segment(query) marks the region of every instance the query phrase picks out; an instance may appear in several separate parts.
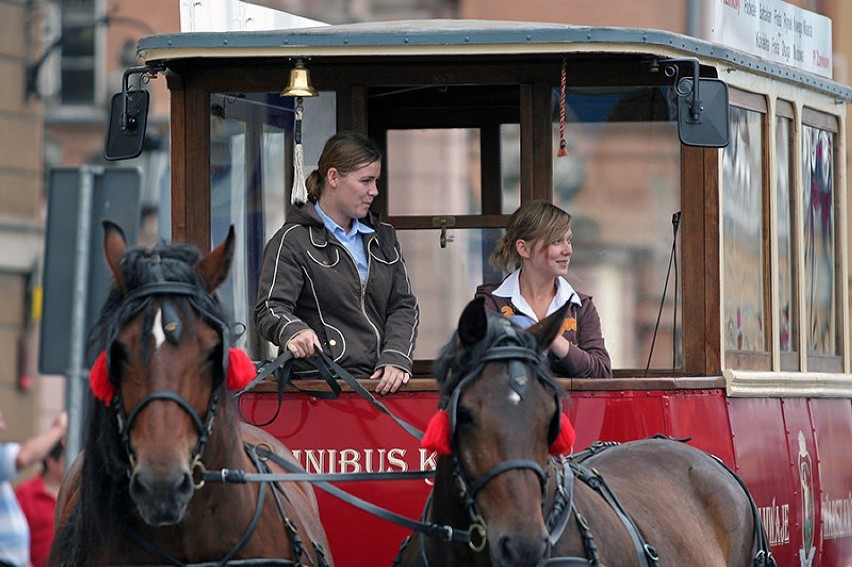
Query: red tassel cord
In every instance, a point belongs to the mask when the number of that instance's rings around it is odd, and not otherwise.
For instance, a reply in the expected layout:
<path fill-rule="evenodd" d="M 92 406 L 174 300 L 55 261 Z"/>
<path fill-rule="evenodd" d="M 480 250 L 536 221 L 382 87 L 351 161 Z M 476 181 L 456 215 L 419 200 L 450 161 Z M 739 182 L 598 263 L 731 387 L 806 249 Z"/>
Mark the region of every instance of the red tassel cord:
<path fill-rule="evenodd" d="M 574 429 L 566 414 L 561 412 L 560 421 L 560 430 L 558 436 L 552 443 L 549 449 L 550 455 L 567 455 L 571 454 L 576 438 L 576 434 Z"/>
<path fill-rule="evenodd" d="M 420 444 L 422 448 L 435 452 L 439 455 L 448 455 L 452 454 L 452 450 L 450 442 L 450 437 L 451 433 L 449 416 L 446 410 L 439 410 L 430 420 Z"/>
<path fill-rule="evenodd" d="M 109 378 L 106 361 L 106 352 L 102 351 L 97 358 L 90 371 L 90 387 L 95 397 L 106 405 L 109 406 L 115 394 L 115 389 Z"/>
<path fill-rule="evenodd" d="M 255 366 L 253 362 L 243 349 L 236 348 L 230 348 L 228 355 L 228 365 L 227 388 L 232 391 L 240 391 L 252 381 L 256 377 L 257 373 Z"/>
<path fill-rule="evenodd" d="M 564 157 L 568 155 L 565 137 L 566 104 L 567 84 L 567 72 L 565 59 L 563 58 L 561 72 L 561 85 L 560 108 L 560 123 L 559 127 L 560 137 L 559 148 L 557 153 L 557 157 Z"/>

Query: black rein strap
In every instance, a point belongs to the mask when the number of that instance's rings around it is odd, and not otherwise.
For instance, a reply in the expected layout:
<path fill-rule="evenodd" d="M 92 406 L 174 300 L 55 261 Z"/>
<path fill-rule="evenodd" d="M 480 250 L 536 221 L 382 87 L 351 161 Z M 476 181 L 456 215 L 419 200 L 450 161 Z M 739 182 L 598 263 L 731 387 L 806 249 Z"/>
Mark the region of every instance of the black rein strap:
<path fill-rule="evenodd" d="M 292 364 L 293 356 L 289 351 L 285 351 L 274 360 L 262 367 L 258 374 L 249 384 L 236 394 L 238 398 L 243 394 L 249 391 L 262 381 L 274 373 L 278 376 L 277 387 L 278 405 L 274 415 L 268 420 L 262 423 L 254 423 L 245 419 L 240 410 L 241 418 L 245 421 L 259 427 L 268 425 L 275 421 L 279 414 L 285 389 L 288 385 L 302 393 L 323 399 L 337 399 L 342 391 L 337 379 L 338 377 L 377 409 L 392 419 L 409 434 L 419 440 L 424 436 L 422 431 L 398 417 L 366 389 L 344 368 L 322 351 L 317 351 L 317 356 L 305 359 L 315 365 L 324 381 L 329 385 L 330 391 L 324 390 L 308 390 L 299 387 L 292 377 Z M 275 372 L 281 367 L 281 372 Z"/>

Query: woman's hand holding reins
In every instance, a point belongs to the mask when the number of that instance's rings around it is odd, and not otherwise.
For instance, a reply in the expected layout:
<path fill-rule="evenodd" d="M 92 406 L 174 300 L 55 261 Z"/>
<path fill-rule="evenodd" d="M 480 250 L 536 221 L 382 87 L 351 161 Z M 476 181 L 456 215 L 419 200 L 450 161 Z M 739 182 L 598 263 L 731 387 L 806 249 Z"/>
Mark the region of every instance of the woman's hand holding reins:
<path fill-rule="evenodd" d="M 321 345 L 317 335 L 312 329 L 307 329 L 298 333 L 287 342 L 286 348 L 293 354 L 294 358 L 306 358 L 316 356 L 317 351 L 322 351 Z"/>

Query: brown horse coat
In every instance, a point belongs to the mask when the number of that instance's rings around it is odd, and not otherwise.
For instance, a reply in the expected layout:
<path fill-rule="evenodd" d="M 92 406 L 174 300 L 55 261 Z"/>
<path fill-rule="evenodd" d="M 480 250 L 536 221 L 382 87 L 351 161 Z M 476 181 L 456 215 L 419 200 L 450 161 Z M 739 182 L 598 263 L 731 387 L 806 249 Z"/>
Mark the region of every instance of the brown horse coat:
<path fill-rule="evenodd" d="M 198 251 L 185 245 L 164 245 L 150 251 L 135 249 L 128 251 L 121 229 L 106 222 L 105 253 L 116 283 L 97 327 L 101 346 L 111 359 L 106 370 L 116 392 L 108 406 L 99 399 L 91 398 L 85 449 L 72 465 L 62 485 L 57 504 L 56 531 L 49 564 L 55 566 L 219 562 L 247 538 L 243 546 L 233 554 L 232 559 L 294 558 L 294 545 L 304 548 L 303 560 L 321 566 L 319 548 L 331 562 L 312 487 L 306 483 L 287 482 L 266 486 L 263 506 L 254 529 L 250 529 L 259 503 L 260 484 L 198 484 L 201 469 L 258 471 L 244 444 L 260 445 L 295 463 L 293 455 L 269 433 L 239 422 L 225 380 L 230 331 L 213 292 L 228 274 L 234 246 L 233 230 L 221 245 L 202 259 Z M 270 462 L 271 472 L 283 472 Z M 273 494 L 279 494 L 283 514 Z M 295 526 L 296 537 L 286 526 Z"/>

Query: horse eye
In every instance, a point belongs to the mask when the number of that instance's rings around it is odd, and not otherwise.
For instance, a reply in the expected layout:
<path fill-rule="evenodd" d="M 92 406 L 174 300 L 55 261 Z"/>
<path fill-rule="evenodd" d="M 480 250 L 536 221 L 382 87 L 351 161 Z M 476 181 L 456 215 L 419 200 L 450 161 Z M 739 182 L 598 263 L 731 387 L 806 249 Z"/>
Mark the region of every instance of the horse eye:
<path fill-rule="evenodd" d="M 457 424 L 462 425 L 471 425 L 475 422 L 472 412 L 463 406 L 460 406 L 457 411 Z"/>
<path fill-rule="evenodd" d="M 219 344 L 215 348 L 210 349 L 204 362 L 205 365 L 213 365 L 217 364 L 221 361 L 222 357 L 222 352 Z"/>
<path fill-rule="evenodd" d="M 111 345 L 109 354 L 110 372 L 114 372 L 125 366 L 128 361 L 128 356 L 127 351 L 124 346 L 117 342 L 116 342 Z"/>

